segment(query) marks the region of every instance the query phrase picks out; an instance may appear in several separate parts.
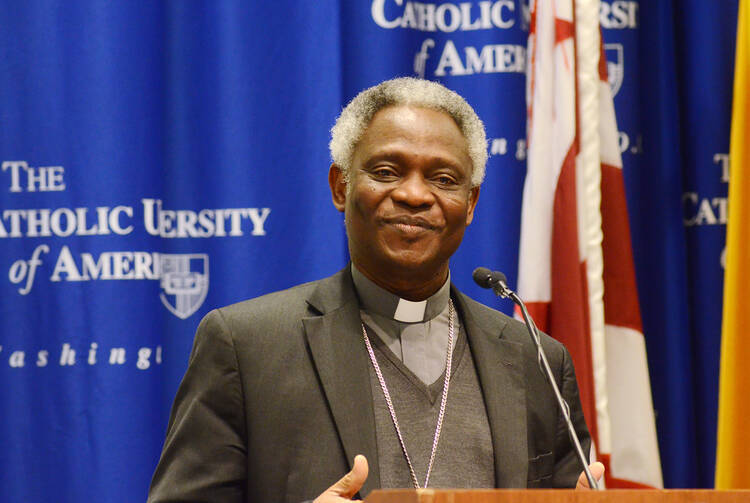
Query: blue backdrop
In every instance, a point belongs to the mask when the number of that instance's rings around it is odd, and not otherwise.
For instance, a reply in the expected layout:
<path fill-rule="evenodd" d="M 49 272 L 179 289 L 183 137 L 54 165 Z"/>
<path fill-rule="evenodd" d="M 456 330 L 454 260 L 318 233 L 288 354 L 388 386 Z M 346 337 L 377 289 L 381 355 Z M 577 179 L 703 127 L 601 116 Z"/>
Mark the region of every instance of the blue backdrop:
<path fill-rule="evenodd" d="M 57 1 L 3 1 L 0 11 L 0 331 L 0 501 L 143 501 L 162 445 L 169 407 L 185 367 L 197 323 L 209 309 L 334 273 L 347 263 L 343 220 L 331 205 L 327 182 L 329 128 L 343 105 L 363 88 L 393 76 L 412 75 L 438 80 L 466 97 L 486 123 L 491 155 L 476 217 L 452 263 L 452 278 L 465 292 L 490 305 L 497 301 L 473 285 L 469 272 L 480 264 L 503 270 L 515 284 L 522 184 L 525 171 L 525 48 L 528 25 L 528 1 L 416 2 L 391 0 L 142 2 Z M 619 122 L 638 276 L 666 484 L 675 488 L 712 485 L 726 188 L 725 175 L 737 2 L 644 2 L 616 0 L 602 3 L 601 18 Z"/>

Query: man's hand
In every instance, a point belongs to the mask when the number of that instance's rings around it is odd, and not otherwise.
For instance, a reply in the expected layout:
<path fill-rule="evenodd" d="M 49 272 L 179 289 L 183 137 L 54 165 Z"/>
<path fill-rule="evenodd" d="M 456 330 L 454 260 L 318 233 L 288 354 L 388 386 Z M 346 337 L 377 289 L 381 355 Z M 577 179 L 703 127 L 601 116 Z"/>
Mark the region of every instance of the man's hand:
<path fill-rule="evenodd" d="M 354 464 L 352 470 L 321 494 L 313 503 L 340 503 L 346 501 L 351 501 L 351 499 L 360 489 L 364 483 L 368 475 L 368 464 L 366 458 L 362 455 L 357 455 L 354 460 Z"/>
<path fill-rule="evenodd" d="M 605 469 L 604 465 L 600 462 L 595 462 L 589 465 L 589 469 L 593 477 L 597 482 L 601 481 L 602 477 L 604 473 Z M 589 484 L 585 472 L 581 472 L 576 486 L 576 490 L 590 490 Z"/>

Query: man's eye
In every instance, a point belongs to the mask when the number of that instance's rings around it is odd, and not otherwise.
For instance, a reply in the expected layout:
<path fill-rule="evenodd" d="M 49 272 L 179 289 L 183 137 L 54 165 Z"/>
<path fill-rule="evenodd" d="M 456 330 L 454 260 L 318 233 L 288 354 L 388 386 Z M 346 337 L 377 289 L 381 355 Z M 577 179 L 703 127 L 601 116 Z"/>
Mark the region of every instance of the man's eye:
<path fill-rule="evenodd" d="M 446 175 L 439 175 L 435 177 L 435 181 L 440 184 L 443 185 L 453 185 L 457 182 L 456 181 L 453 177 Z"/>
<path fill-rule="evenodd" d="M 393 169 L 387 168 L 376 168 L 372 170 L 372 173 L 375 177 L 380 178 L 386 178 L 391 177 L 396 175 L 395 171 Z"/>

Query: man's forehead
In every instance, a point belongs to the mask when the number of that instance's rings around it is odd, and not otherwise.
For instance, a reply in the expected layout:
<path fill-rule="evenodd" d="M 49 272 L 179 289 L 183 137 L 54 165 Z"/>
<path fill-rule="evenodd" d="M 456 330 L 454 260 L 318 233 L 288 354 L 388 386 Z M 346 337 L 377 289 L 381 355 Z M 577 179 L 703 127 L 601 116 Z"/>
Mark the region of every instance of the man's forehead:
<path fill-rule="evenodd" d="M 364 130 L 357 146 L 363 142 L 370 143 L 398 137 L 409 137 L 423 139 L 433 138 L 445 142 L 450 141 L 468 150 L 468 141 L 450 114 L 443 111 L 430 108 L 410 105 L 387 106 L 378 111 Z"/>
<path fill-rule="evenodd" d="M 452 122 L 463 136 L 460 126 L 452 115 L 444 109 L 417 104 L 412 104 L 407 103 L 403 104 L 393 104 L 387 105 L 379 109 L 375 112 L 364 130 L 366 132 L 377 118 L 386 115 L 393 115 L 397 112 L 400 119 L 406 122 L 413 122 L 415 123 L 441 117 L 448 119 Z"/>

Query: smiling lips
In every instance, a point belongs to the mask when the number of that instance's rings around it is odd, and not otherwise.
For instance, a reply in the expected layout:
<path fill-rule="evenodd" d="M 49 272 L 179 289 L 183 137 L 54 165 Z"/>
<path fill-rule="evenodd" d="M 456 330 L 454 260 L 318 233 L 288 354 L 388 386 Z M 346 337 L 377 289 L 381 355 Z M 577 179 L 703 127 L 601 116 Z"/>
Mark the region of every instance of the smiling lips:
<path fill-rule="evenodd" d="M 421 217 L 403 216 L 396 217 L 385 218 L 381 221 L 386 224 L 395 228 L 404 234 L 415 235 L 428 231 L 435 231 L 439 228 Z"/>

